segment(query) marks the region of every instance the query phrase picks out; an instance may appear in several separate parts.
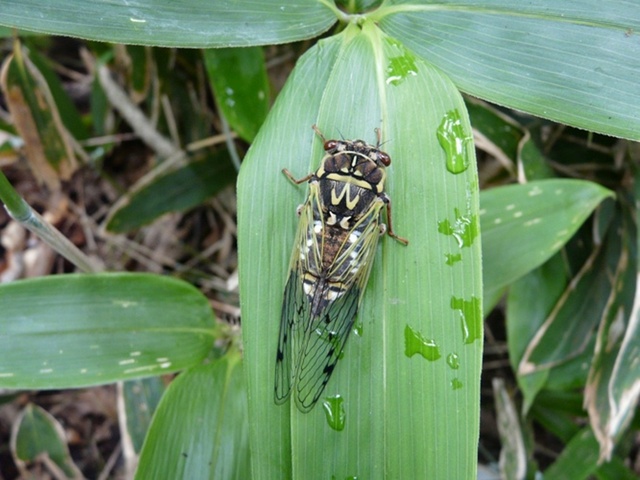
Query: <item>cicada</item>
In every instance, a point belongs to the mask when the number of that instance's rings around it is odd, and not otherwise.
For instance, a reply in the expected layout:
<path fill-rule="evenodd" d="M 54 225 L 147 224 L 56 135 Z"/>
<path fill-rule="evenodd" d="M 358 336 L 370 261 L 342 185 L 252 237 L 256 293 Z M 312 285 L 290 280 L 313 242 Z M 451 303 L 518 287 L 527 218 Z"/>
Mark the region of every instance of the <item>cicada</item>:
<path fill-rule="evenodd" d="M 314 124 L 314 129 L 323 141 L 325 154 L 318 171 L 296 180 L 286 169 L 282 171 L 294 184 L 309 183 L 308 199 L 298 210 L 299 222 L 284 294 L 275 369 L 275 404 L 283 404 L 292 394 L 299 411 L 308 412 L 313 408 L 326 386 L 341 355 L 354 322 L 362 295 L 368 280 L 379 237 L 386 232 L 392 237 L 406 245 L 408 241 L 393 233 L 391 218 L 391 202 L 384 190 L 386 168 L 391 162 L 389 155 L 380 150 L 380 132 L 376 128 L 377 142 L 375 147 L 361 140 L 326 140 Z M 387 226 L 381 222 L 381 211 L 386 207 Z"/>

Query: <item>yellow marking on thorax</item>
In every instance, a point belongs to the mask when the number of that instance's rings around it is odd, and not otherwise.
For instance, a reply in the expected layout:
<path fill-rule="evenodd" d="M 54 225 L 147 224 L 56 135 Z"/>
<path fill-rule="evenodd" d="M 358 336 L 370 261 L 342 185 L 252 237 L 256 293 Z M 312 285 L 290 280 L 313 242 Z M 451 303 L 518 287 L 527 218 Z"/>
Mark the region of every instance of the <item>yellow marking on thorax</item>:
<path fill-rule="evenodd" d="M 372 190 L 371 184 L 363 180 L 357 179 L 349 175 L 345 175 L 338 173 L 328 173 L 325 178 L 332 180 L 339 181 L 339 182 L 351 184 L 367 190 Z"/>
<path fill-rule="evenodd" d="M 356 195 L 353 199 L 349 196 L 351 191 L 348 185 L 346 184 L 338 196 L 336 193 L 336 189 L 334 187 L 331 192 L 331 201 L 332 205 L 338 205 L 344 197 L 345 199 L 347 209 L 352 210 L 354 209 L 360 199 L 360 194 Z"/>
<path fill-rule="evenodd" d="M 384 187 L 385 177 L 383 176 L 380 182 L 372 186 L 369 182 L 355 178 L 350 175 L 344 175 L 337 173 L 332 173 L 328 174 L 324 178 L 332 180 L 357 186 L 364 189 L 373 191 L 378 194 L 382 193 L 384 191 Z"/>

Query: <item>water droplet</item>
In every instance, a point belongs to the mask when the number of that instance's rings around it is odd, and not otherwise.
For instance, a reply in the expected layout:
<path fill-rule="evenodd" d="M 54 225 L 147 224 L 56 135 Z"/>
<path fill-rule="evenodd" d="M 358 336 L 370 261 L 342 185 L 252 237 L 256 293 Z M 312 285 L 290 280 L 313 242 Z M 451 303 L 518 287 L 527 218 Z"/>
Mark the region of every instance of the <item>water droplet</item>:
<path fill-rule="evenodd" d="M 323 409 L 324 409 L 327 422 L 331 428 L 337 431 L 342 431 L 344 428 L 346 420 L 346 414 L 343 403 L 343 399 L 339 394 L 331 396 L 327 397 L 326 396 L 323 402 Z"/>
<path fill-rule="evenodd" d="M 392 40 L 388 40 L 387 43 L 392 46 L 395 50 L 399 52 L 399 55 L 389 57 L 386 71 L 387 77 L 385 83 L 396 86 L 411 76 L 417 76 L 418 69 L 416 64 L 416 60 L 413 54 L 398 42 Z"/>
<path fill-rule="evenodd" d="M 425 339 L 420 333 L 415 331 L 408 325 L 405 326 L 405 355 L 409 358 L 416 354 L 419 354 L 426 359 L 430 361 L 434 361 L 440 358 L 441 356 L 439 348 L 433 339 Z"/>
<path fill-rule="evenodd" d="M 470 302 L 461 298 L 452 297 L 450 305 L 452 309 L 459 311 L 461 323 L 463 342 L 466 344 L 470 344 L 477 340 L 482 340 L 482 320 L 481 299 L 472 296 Z"/>
<path fill-rule="evenodd" d="M 462 260 L 462 256 L 459 252 L 458 254 L 445 254 L 445 259 L 446 257 L 445 263 L 450 266 L 451 266 L 458 262 Z"/>
<path fill-rule="evenodd" d="M 355 323 L 353 328 L 354 334 L 360 337 L 362 337 L 363 333 L 363 324 L 360 320 L 359 322 Z"/>
<path fill-rule="evenodd" d="M 451 353 L 447 356 L 446 361 L 450 368 L 456 370 L 458 369 L 460 365 L 459 362 L 459 358 L 457 354 L 455 353 Z"/>
<path fill-rule="evenodd" d="M 438 222 L 438 231 L 443 234 L 453 236 L 456 240 L 460 248 L 465 247 L 470 247 L 477 236 L 479 232 L 479 223 L 477 215 L 462 215 L 458 208 L 454 209 L 455 220 L 452 222 L 448 219 Z"/>
<path fill-rule="evenodd" d="M 451 173 L 458 174 L 463 172 L 469 167 L 468 145 L 472 140 L 472 136 L 466 133 L 462 121 L 460 113 L 456 108 L 447 112 L 444 116 L 436 132 L 438 140 L 446 155 L 446 167 Z"/>
<path fill-rule="evenodd" d="M 462 382 L 459 379 L 455 378 L 450 382 L 453 390 L 457 390 L 462 388 L 463 386 Z"/>
<path fill-rule="evenodd" d="M 403 82 L 408 77 L 417 75 L 417 67 L 415 63 L 415 59 L 409 54 L 389 58 L 389 62 L 386 70 L 387 76 L 386 83 L 396 86 Z"/>

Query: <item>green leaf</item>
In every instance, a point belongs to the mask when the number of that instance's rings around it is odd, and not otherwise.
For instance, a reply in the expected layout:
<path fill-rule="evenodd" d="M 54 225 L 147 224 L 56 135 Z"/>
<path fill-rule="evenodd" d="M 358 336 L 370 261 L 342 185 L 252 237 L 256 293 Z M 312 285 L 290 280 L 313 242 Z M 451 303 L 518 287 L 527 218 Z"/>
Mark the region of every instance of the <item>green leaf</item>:
<path fill-rule="evenodd" d="M 262 48 L 249 48 L 215 49 L 204 50 L 203 54 L 210 84 L 214 93 L 218 106 L 231 126 L 241 138 L 251 142 L 265 119 L 269 109 L 269 85 Z"/>
<path fill-rule="evenodd" d="M 141 454 L 135 479 L 165 478 L 170 479 L 252 479 L 249 460 L 247 406 L 246 389 L 243 369 L 237 352 L 233 352 L 225 357 L 206 365 L 197 366 L 182 373 L 171 383 L 161 401 L 155 415 Z"/>
<path fill-rule="evenodd" d="M 165 213 L 176 211 L 184 211 L 199 205 L 208 198 L 215 195 L 223 188 L 231 183 L 235 177 L 235 170 L 230 162 L 227 153 L 223 152 L 191 163 L 161 176 L 151 183 L 144 186 L 138 190 L 131 190 L 111 214 L 107 222 L 107 230 L 118 233 L 126 232 L 150 223 Z"/>
<path fill-rule="evenodd" d="M 602 200 L 613 195 L 610 191 L 596 184 L 584 181 L 563 179 L 535 181 L 522 185 L 513 185 L 491 189 L 481 193 L 481 218 L 483 246 L 483 271 L 485 292 L 492 292 L 511 283 L 544 262 L 562 247 Z"/>
<path fill-rule="evenodd" d="M 61 275 L 14 282 L 0 286 L 0 352 L 0 388 L 41 389 L 79 387 L 173 372 L 197 364 L 210 350 L 214 337 L 214 320 L 207 299 L 191 285 L 174 279 L 146 274 Z"/>
<path fill-rule="evenodd" d="M 16 2 L 9 0 L 0 0 L 0 24 L 44 33 L 64 35 L 109 42 L 178 47 L 221 47 L 262 45 L 295 41 L 313 37 L 327 30 L 336 20 L 335 15 L 325 6 L 315 0 L 299 0 L 284 2 L 277 0 L 219 0 L 213 2 L 203 2 L 199 0 L 156 0 L 152 2 L 110 2 L 106 1 L 88 2 L 81 0 L 60 0 L 53 3 L 31 0 Z"/>
<path fill-rule="evenodd" d="M 462 99 L 447 78 L 383 34 L 372 23 L 364 23 L 363 32 L 353 25 L 337 36 L 318 43 L 301 58 L 244 161 L 238 183 L 238 218 L 243 335 L 248 384 L 254 478 L 441 478 L 475 478 L 476 467 L 481 347 L 481 290 L 477 203 L 477 179 L 470 127 Z M 304 415 L 290 403 L 276 407 L 273 398 L 275 358 L 282 298 L 296 226 L 296 205 L 304 201 L 306 188 L 293 186 L 280 172 L 284 166 L 298 178 L 317 168 L 323 155 L 322 142 L 310 128 L 315 123 L 328 138 L 359 138 L 375 143 L 374 128 L 381 128 L 384 147 L 394 162 L 387 170 L 387 192 L 392 200 L 394 230 L 411 242 L 407 246 L 383 236 L 356 323 L 358 332 L 352 334 L 325 392 L 327 399 L 338 394 L 344 399 L 344 429 L 334 430 L 321 405 Z M 432 362 L 418 354 L 409 359 L 405 353 L 405 331 L 407 327 L 440 350 Z M 448 148 L 458 142 L 461 150 L 451 150 L 456 158 L 448 158 L 438 139 Z M 463 173 L 453 174 L 446 167 L 470 166 Z"/>
<path fill-rule="evenodd" d="M 14 426 L 11 443 L 14 460 L 19 464 L 37 462 L 42 459 L 43 455 L 47 456 L 66 478 L 79 479 L 83 477 L 80 471 L 73 462 L 66 441 L 64 430 L 54 417 L 37 405 L 28 404 L 19 415 Z"/>
<path fill-rule="evenodd" d="M 624 249 L 622 235 L 622 221 L 618 213 L 603 242 L 596 248 L 577 274 L 572 279 L 554 307 L 527 346 L 518 368 L 518 375 L 524 375 L 558 366 L 580 355 L 588 346 L 595 328 L 609 314 L 617 315 L 616 303 L 620 294 L 617 285 L 623 285 L 624 270 L 628 263 L 628 254 Z"/>
<path fill-rule="evenodd" d="M 590 130 L 640 140 L 640 84 L 637 80 L 637 72 L 640 67 L 640 4 L 623 0 L 609 0 L 605 9 L 599 0 L 515 2 L 508 0 L 470 0 L 463 2 L 447 0 L 436 3 L 413 0 L 391 0 L 372 16 L 384 31 L 404 42 L 407 46 L 450 76 L 460 89 L 475 96 L 559 122 Z"/>

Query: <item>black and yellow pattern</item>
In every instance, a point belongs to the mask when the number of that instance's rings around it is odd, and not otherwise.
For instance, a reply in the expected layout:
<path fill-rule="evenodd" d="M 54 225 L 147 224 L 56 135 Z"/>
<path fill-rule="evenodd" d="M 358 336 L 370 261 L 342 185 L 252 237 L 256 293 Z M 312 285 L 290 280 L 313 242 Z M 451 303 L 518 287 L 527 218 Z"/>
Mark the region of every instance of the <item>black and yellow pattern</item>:
<path fill-rule="evenodd" d="M 362 141 L 325 140 L 321 133 L 313 127 L 323 140 L 326 154 L 318 171 L 296 181 L 285 169 L 284 173 L 295 183 L 309 182 L 309 197 L 299 211 L 300 219 L 290 266 L 290 273 L 285 288 L 276 361 L 275 402 L 282 405 L 289 397 L 293 388 L 295 404 L 303 412 L 309 412 L 318 400 L 330 378 L 353 325 L 362 293 L 367 283 L 379 236 L 385 232 L 404 244 L 408 242 L 394 234 L 391 225 L 390 200 L 384 191 L 385 169 L 390 163 L 390 157 L 379 149 L 379 143 L 374 147 Z M 380 220 L 380 213 L 386 206 L 388 229 Z"/>

